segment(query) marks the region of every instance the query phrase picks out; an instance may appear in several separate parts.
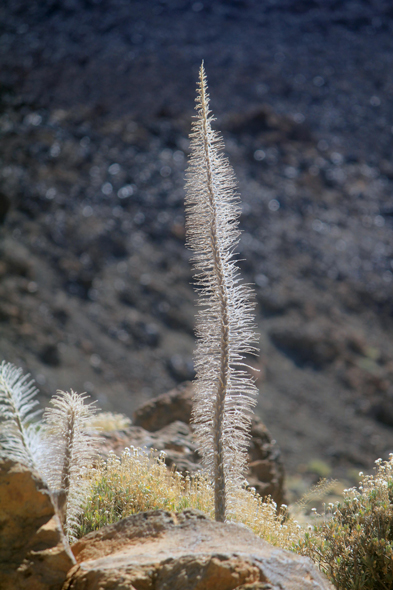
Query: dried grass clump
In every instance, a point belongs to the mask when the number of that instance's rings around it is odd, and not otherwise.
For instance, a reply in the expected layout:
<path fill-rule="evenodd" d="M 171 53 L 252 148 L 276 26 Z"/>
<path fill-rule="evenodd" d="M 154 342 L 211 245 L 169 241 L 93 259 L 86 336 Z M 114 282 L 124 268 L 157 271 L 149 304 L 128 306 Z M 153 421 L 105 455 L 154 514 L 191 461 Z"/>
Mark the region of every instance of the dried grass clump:
<path fill-rule="evenodd" d="M 103 526 L 114 523 L 123 518 L 142 511 L 162 509 L 178 512 L 188 508 L 194 508 L 202 511 L 209 517 L 214 518 L 214 487 L 202 472 L 192 477 L 185 476 L 173 470 L 169 471 L 165 464 L 164 453 L 149 452 L 134 447 L 125 450 L 120 458 L 112 452 L 107 460 L 98 464 L 92 477 L 91 491 L 81 519 L 78 535 L 80 537 Z M 243 524 L 274 545 L 289 548 L 301 537 L 299 526 L 282 512 L 277 516 L 276 505 L 271 501 L 265 501 L 253 491 L 240 489 L 228 515 L 228 520 Z"/>
<path fill-rule="evenodd" d="M 393 588 L 393 454 L 388 461 L 376 460 L 376 474 L 367 476 L 361 473 L 360 487 L 344 490 L 344 502 L 328 506 L 324 521 L 315 527 L 312 532 L 306 534 L 305 539 L 295 545 L 295 550 L 312 558 L 327 575 L 338 590 L 387 590 Z"/>
<path fill-rule="evenodd" d="M 142 511 L 161 509 L 172 511 L 180 511 L 190 506 L 188 497 L 193 498 L 199 494 L 201 504 L 208 504 L 204 496 L 213 494 L 207 483 L 201 478 L 194 482 L 175 471 L 169 471 L 165 464 L 164 453 L 157 454 L 153 450 L 149 453 L 141 449 L 132 447 L 123 452 L 120 458 L 111 451 L 107 461 L 102 460 L 96 467 L 95 471 L 92 475 L 91 490 L 80 525 L 79 536 L 84 535 L 103 526 L 114 523 L 123 518 Z M 188 495 L 183 494 L 186 486 L 190 489 Z M 194 506 L 202 510 L 202 506 Z M 195 490 L 199 486 L 199 491 Z"/>
<path fill-rule="evenodd" d="M 100 412 L 91 417 L 88 423 L 88 427 L 92 428 L 99 432 L 110 432 L 120 430 L 124 430 L 131 426 L 131 420 L 125 415 L 121 413 L 107 412 Z"/>
<path fill-rule="evenodd" d="M 243 489 L 238 490 L 233 508 L 230 512 L 228 520 L 243 524 L 252 530 L 256 534 L 271 544 L 286 549 L 292 549 L 303 535 L 301 528 L 296 521 L 291 518 L 285 505 L 282 505 L 279 512 L 275 503 L 270 497 L 266 499 L 263 498 L 254 490 Z"/>

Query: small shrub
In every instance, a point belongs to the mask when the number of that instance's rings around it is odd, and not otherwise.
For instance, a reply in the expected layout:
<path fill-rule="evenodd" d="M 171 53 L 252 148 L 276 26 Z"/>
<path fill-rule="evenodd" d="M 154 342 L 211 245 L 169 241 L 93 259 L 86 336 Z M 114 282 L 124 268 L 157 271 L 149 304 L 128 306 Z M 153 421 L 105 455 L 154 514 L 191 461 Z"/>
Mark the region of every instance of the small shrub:
<path fill-rule="evenodd" d="M 313 532 L 306 533 L 305 538 L 294 546 L 296 551 L 312 558 L 327 575 L 338 590 L 387 590 L 393 588 L 393 455 L 389 461 L 378 460 L 375 475 L 366 476 L 362 474 L 359 487 L 345 490 L 343 502 L 328 506 L 324 521 L 314 527 Z"/>

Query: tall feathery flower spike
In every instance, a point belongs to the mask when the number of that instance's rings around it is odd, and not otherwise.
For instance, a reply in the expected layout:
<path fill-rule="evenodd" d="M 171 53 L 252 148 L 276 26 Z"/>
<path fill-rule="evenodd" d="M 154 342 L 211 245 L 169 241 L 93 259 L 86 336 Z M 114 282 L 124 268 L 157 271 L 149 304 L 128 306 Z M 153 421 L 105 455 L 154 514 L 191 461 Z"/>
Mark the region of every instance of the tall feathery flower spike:
<path fill-rule="evenodd" d="M 224 145 L 220 135 L 210 127 L 214 119 L 209 108 L 209 98 L 203 62 L 199 74 L 196 103 L 196 111 L 190 136 L 191 142 L 191 154 L 187 171 L 186 194 L 186 223 L 187 245 L 195 252 L 192 258 L 197 291 L 199 295 L 198 303 L 202 308 L 197 315 L 196 335 L 198 339 L 195 357 L 196 377 L 193 412 L 193 420 L 200 453 L 214 483 L 215 499 L 215 519 L 224 522 L 239 487 L 244 481 L 252 409 L 256 402 L 257 389 L 244 361 L 245 355 L 257 353 L 253 310 L 255 306 L 252 288 L 240 282 L 239 271 L 233 254 L 241 236 L 238 227 L 241 210 L 235 175 L 227 159 L 223 154 Z"/>

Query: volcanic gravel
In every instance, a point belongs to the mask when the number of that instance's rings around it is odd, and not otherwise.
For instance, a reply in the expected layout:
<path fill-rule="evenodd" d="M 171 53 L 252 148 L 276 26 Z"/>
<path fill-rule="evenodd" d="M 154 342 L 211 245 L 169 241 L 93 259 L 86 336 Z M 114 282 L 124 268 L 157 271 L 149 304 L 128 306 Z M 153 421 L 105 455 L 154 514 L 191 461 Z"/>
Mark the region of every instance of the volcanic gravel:
<path fill-rule="evenodd" d="M 261 394 L 257 411 L 278 441 L 288 473 L 314 474 L 321 465 L 338 477 L 352 478 L 355 469 L 371 469 L 374 460 L 393 451 L 392 227 L 393 51 L 393 8 L 390 1 L 236 0 L 221 2 L 89 0 L 3 0 L 0 9 L 0 232 L 0 356 L 27 369 L 37 381 L 44 404 L 57 388 L 88 391 L 103 409 L 120 410 L 130 415 L 139 403 L 193 377 L 195 295 L 187 251 L 184 245 L 184 179 L 198 67 L 204 58 L 214 112 L 239 183 L 243 206 L 239 258 L 244 279 L 256 285 L 261 356 L 253 361 Z"/>

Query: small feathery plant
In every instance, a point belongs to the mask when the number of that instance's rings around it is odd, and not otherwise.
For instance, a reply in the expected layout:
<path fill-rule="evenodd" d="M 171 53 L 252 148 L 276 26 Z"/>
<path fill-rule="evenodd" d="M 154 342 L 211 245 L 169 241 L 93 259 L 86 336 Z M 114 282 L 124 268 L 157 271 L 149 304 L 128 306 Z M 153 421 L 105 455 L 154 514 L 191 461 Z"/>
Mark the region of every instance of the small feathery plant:
<path fill-rule="evenodd" d="M 186 195 L 186 222 L 187 244 L 194 252 L 193 258 L 194 276 L 199 296 L 199 305 L 204 308 L 197 315 L 196 335 L 198 340 L 195 356 L 196 378 L 194 399 L 193 418 L 198 445 L 204 464 L 214 481 L 215 499 L 215 518 L 219 521 L 225 521 L 234 498 L 244 481 L 252 408 L 255 404 L 257 389 L 244 361 L 245 354 L 255 354 L 257 338 L 254 329 L 254 307 L 253 294 L 250 286 L 240 283 L 239 272 L 234 257 L 234 252 L 240 238 L 238 223 L 241 210 L 234 173 L 223 153 L 224 145 L 220 135 L 210 127 L 213 117 L 210 112 L 205 71 L 202 63 L 199 74 L 196 104 L 196 114 L 191 133 L 191 154 L 187 172 Z"/>
<path fill-rule="evenodd" d="M 31 468 L 39 469 L 42 450 L 42 434 L 37 423 L 37 418 L 42 410 L 34 410 L 39 403 L 35 398 L 37 390 L 29 374 L 24 375 L 21 369 L 3 361 L 0 367 L 0 457 L 5 457 L 21 463 Z"/>
<path fill-rule="evenodd" d="M 35 398 L 37 390 L 29 375 L 24 376 L 21 369 L 17 368 L 10 363 L 3 362 L 0 366 L 0 457 L 13 460 L 36 470 L 47 484 L 53 501 L 58 511 L 65 532 L 69 540 L 74 540 L 74 532 L 85 498 L 88 481 L 84 473 L 91 468 L 97 444 L 97 440 L 92 431 L 89 421 L 96 411 L 93 404 L 85 404 L 86 395 L 79 395 L 74 392 L 58 392 L 51 401 L 53 407 L 46 410 L 43 421 L 37 420 L 40 410 L 34 410 L 39 402 Z"/>
<path fill-rule="evenodd" d="M 64 529 L 68 537 L 72 540 L 85 497 L 88 481 L 86 477 L 86 472 L 92 465 L 97 445 L 97 439 L 89 429 L 89 421 L 96 411 L 94 403 L 86 404 L 85 400 L 88 396 L 82 394 L 80 395 L 71 390 L 70 392 L 58 391 L 50 402 L 53 407 L 46 409 L 44 417 L 48 454 L 47 460 L 42 470 L 45 479 L 51 489 L 57 491 L 57 498 L 61 498 L 59 509 L 62 517 Z"/>

